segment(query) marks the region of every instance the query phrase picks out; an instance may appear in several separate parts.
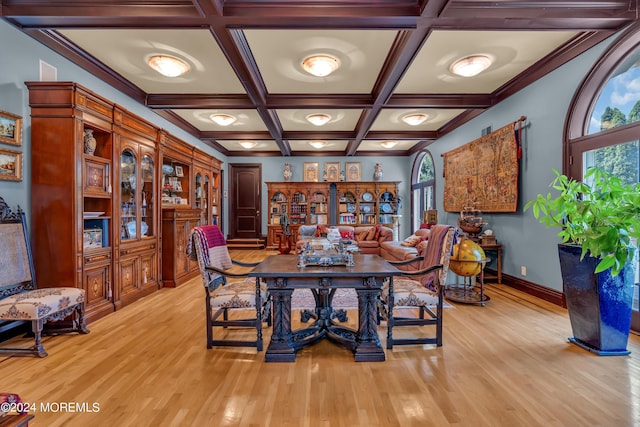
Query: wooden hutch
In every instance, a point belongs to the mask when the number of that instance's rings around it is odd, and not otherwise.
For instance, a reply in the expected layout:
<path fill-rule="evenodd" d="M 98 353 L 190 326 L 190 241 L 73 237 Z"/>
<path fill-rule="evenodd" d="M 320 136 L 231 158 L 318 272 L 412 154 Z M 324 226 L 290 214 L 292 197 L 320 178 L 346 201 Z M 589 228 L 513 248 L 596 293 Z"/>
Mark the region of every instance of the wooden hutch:
<path fill-rule="evenodd" d="M 219 160 L 163 132 L 161 136 L 162 180 L 162 215 L 163 261 L 162 265 L 163 285 L 167 287 L 177 287 L 199 274 L 197 263 L 187 257 L 185 251 L 193 228 L 199 225 L 219 224 L 219 206 L 218 189 L 221 165 Z"/>
<path fill-rule="evenodd" d="M 32 246 L 38 287 L 71 286 L 85 288 L 87 321 L 93 321 L 156 290 L 161 286 L 165 276 L 163 255 L 181 251 L 173 244 L 172 235 L 162 235 L 163 207 L 182 209 L 182 204 L 162 205 L 165 177 L 162 165 L 171 163 L 168 156 L 175 146 L 185 146 L 152 124 L 76 83 L 70 82 L 27 82 L 31 111 L 32 177 L 31 220 Z M 207 161 L 204 154 L 191 148 L 175 159 L 183 165 L 186 191 L 193 189 L 195 164 L 206 164 L 210 187 L 207 191 L 207 206 L 218 205 L 213 196 L 221 163 L 211 156 Z M 88 132 L 95 140 L 95 151 L 85 150 L 85 136 Z M 188 210 L 195 206 L 195 197 L 186 196 Z M 162 245 L 165 236 L 170 243 Z"/>
<path fill-rule="evenodd" d="M 282 233 L 282 221 L 286 212 L 294 242 L 297 238 L 300 225 L 351 225 L 355 226 L 380 224 L 392 226 L 392 216 L 398 214 L 399 202 L 399 181 L 365 181 L 361 182 L 267 182 L 268 200 L 269 206 L 267 240 L 267 249 L 277 249 Z"/>

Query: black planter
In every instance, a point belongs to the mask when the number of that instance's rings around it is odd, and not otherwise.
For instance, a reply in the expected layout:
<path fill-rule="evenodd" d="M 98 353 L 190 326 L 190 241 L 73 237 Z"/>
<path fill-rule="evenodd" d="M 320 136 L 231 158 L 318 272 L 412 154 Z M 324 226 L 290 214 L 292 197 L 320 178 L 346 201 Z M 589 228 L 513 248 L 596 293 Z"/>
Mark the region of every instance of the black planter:
<path fill-rule="evenodd" d="M 587 256 L 580 262 L 581 247 L 559 244 L 559 253 L 564 292 L 574 337 L 568 340 L 583 348 L 602 356 L 615 355 L 627 355 L 631 353 L 626 349 L 629 335 L 632 311 L 634 271 L 632 264 L 627 264 L 617 277 L 612 277 L 610 269 L 595 275 L 594 271 L 599 259 Z"/>

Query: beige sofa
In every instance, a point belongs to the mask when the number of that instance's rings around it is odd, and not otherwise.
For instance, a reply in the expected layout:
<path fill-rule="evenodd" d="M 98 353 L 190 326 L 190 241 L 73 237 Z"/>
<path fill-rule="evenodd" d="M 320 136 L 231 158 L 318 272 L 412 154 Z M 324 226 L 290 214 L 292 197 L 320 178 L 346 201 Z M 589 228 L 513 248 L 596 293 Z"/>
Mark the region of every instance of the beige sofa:
<path fill-rule="evenodd" d="M 328 226 L 322 225 L 319 233 L 317 225 L 303 225 L 299 227 L 298 235 L 298 239 L 296 243 L 296 248 L 299 252 L 311 239 L 322 236 L 324 230 L 330 228 L 336 228 L 340 231 L 342 238 L 351 239 L 359 246 L 360 253 L 367 254 L 376 254 L 380 255 L 380 247 L 382 243 L 388 242 L 393 240 L 393 229 L 383 226 L 352 226 L 348 225 Z M 371 229 L 375 230 L 371 235 Z"/>
<path fill-rule="evenodd" d="M 419 229 L 410 237 L 402 241 L 385 241 L 380 244 L 380 255 L 387 260 L 392 261 L 401 261 L 413 258 L 417 256 L 421 248 L 426 245 L 426 241 L 428 238 L 429 230 L 425 229 Z M 407 246 L 412 239 L 415 244 Z M 416 236 L 415 240 L 410 238 Z"/>

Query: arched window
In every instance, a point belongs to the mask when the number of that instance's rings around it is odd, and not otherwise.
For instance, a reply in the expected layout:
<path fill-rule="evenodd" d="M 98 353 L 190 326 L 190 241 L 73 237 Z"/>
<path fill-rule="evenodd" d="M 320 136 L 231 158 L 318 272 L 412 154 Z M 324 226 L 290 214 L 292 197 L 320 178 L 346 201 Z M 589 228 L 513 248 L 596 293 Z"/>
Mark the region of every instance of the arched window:
<path fill-rule="evenodd" d="M 582 180 L 588 167 L 599 166 L 631 183 L 640 182 L 640 25 L 637 24 L 631 27 L 618 38 L 598 61 L 580 86 L 570 106 L 564 140 L 564 159 L 563 172 L 575 179 Z M 635 287 L 632 328 L 636 330 L 640 330 L 640 317 L 638 301 L 638 287 Z M 638 282 L 640 264 L 636 270 L 636 282 Z"/>
<path fill-rule="evenodd" d="M 412 229 L 415 230 L 419 228 L 423 218 L 423 212 L 429 209 L 435 208 L 435 173 L 433 159 L 431 155 L 427 150 L 417 155 L 414 162 L 412 174 L 412 183 L 411 187 L 412 193 L 412 217 L 411 219 Z"/>

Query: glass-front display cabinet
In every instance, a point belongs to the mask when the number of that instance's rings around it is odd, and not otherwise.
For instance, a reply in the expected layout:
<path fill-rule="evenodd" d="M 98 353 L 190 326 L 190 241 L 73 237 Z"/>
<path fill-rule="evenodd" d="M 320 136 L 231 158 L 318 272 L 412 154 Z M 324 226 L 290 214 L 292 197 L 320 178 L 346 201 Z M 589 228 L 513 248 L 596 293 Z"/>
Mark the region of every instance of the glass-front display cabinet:
<path fill-rule="evenodd" d="M 135 152 L 130 148 L 126 148 L 121 152 L 120 161 L 120 238 L 122 242 L 131 240 L 140 239 L 147 236 L 152 236 L 154 232 L 154 184 L 155 170 L 153 158 L 147 154 L 142 155 L 142 159 L 138 160 Z"/>

